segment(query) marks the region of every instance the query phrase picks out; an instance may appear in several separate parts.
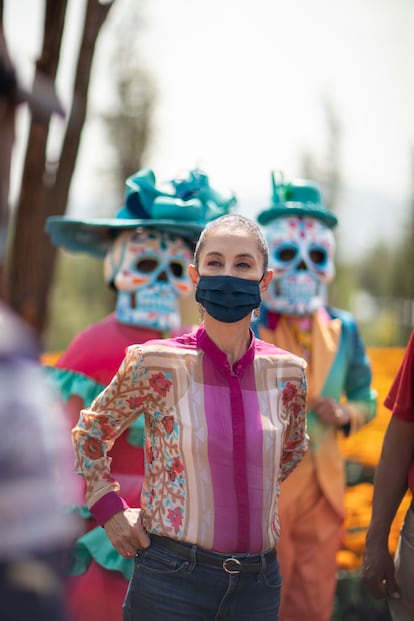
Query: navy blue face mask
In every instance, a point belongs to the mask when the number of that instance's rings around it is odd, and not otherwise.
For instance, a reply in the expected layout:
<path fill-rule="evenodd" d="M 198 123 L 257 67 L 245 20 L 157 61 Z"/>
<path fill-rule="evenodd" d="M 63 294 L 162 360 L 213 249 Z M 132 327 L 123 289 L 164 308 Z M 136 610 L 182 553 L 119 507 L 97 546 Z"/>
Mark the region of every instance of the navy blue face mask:
<path fill-rule="evenodd" d="M 232 323 L 242 319 L 251 313 L 254 309 L 259 307 L 261 300 L 259 285 L 260 281 L 250 280 L 232 276 L 217 275 L 219 276 L 200 276 L 196 291 L 195 297 L 196 301 L 200 303 L 212 317 L 219 321 L 227 323 Z"/>

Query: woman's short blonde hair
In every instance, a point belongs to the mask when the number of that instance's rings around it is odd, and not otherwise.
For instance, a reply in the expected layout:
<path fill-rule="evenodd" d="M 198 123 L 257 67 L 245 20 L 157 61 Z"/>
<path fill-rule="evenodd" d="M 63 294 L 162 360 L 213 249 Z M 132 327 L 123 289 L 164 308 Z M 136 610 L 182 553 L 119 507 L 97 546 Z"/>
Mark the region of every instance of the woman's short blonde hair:
<path fill-rule="evenodd" d="M 242 230 L 256 237 L 259 250 L 263 257 L 263 271 L 265 272 L 268 267 L 268 246 L 266 240 L 260 227 L 255 221 L 243 215 L 231 213 L 220 217 L 208 223 L 201 233 L 196 245 L 194 256 L 194 266 L 198 269 L 200 253 L 210 233 L 222 229 L 230 231 Z"/>

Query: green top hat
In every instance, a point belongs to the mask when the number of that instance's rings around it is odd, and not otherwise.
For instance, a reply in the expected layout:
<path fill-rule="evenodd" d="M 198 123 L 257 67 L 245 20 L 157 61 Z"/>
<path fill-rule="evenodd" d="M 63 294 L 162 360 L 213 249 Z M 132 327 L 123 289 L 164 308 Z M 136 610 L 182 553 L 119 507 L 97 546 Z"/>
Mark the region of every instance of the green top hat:
<path fill-rule="evenodd" d="M 210 186 L 208 176 L 198 169 L 190 170 L 187 176 L 170 180 L 165 190 L 156 187 L 155 173 L 150 169 L 143 169 L 129 177 L 125 183 L 125 202 L 114 218 L 106 219 L 99 218 L 79 219 L 62 216 L 52 216 L 47 219 L 45 229 L 51 237 L 53 244 L 73 252 L 83 252 L 99 257 L 103 257 L 118 234 L 125 230 L 140 227 L 170 233 L 181 237 L 191 245 L 195 244 L 202 230 L 208 222 L 228 213 L 236 203 L 236 197 L 231 193 L 226 196 L 219 193 Z"/>
<path fill-rule="evenodd" d="M 285 184 L 283 175 L 280 171 L 276 174 L 273 170 L 271 174 L 272 182 L 272 206 L 258 213 L 257 220 L 261 225 L 266 225 L 276 219 L 281 217 L 298 216 L 315 218 L 321 221 L 330 228 L 334 228 L 338 222 L 337 217 L 324 206 L 321 192 L 317 184 L 309 180 L 297 180 Z"/>

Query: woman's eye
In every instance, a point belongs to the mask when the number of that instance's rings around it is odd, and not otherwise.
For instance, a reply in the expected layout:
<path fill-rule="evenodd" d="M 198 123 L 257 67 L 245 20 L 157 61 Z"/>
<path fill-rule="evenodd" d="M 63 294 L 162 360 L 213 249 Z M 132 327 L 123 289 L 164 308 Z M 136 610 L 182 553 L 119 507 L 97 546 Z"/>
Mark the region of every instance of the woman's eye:
<path fill-rule="evenodd" d="M 250 268 L 250 264 L 245 262 L 239 262 L 236 267 L 239 269 L 248 269 Z"/>

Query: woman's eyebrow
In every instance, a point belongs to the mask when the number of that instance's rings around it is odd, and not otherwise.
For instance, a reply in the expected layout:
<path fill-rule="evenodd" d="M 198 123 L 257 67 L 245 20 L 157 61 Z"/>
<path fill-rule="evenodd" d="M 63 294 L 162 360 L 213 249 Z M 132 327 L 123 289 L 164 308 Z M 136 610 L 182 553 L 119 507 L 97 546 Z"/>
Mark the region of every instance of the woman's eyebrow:
<path fill-rule="evenodd" d="M 234 259 L 247 258 L 253 259 L 256 257 L 250 253 L 244 252 L 236 255 L 235 255 Z M 217 256 L 221 257 L 225 256 L 221 252 L 217 251 L 210 251 L 206 253 L 206 257 L 213 256 Z"/>
<path fill-rule="evenodd" d="M 224 255 L 220 252 L 216 251 L 211 251 L 206 253 L 206 256 L 210 256 L 214 255 L 222 257 Z"/>

